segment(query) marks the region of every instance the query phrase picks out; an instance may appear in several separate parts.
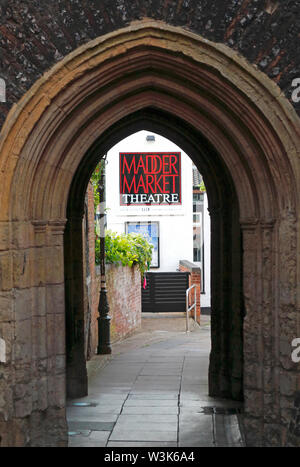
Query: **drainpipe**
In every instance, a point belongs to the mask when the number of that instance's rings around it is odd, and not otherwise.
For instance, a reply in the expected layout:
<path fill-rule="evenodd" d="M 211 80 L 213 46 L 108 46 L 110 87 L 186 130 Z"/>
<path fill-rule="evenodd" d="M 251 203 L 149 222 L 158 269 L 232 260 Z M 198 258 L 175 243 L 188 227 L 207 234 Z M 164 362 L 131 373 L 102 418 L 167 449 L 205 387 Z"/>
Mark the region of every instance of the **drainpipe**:
<path fill-rule="evenodd" d="M 100 275 L 101 275 L 99 304 L 98 309 L 99 317 L 97 318 L 98 324 L 98 341 L 97 354 L 111 354 L 112 351 L 110 341 L 110 322 L 111 318 L 109 315 L 109 306 L 107 298 L 105 262 L 105 211 L 106 207 L 105 192 L 105 172 L 106 154 L 100 163 L 101 174 L 98 185 L 98 190 L 100 202 Z"/>

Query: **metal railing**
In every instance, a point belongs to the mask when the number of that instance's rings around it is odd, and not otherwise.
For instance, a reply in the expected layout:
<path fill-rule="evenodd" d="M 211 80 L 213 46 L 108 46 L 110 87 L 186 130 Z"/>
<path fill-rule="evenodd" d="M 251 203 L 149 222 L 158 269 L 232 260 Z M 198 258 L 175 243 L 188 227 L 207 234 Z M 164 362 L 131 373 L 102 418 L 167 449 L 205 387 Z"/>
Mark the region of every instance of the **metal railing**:
<path fill-rule="evenodd" d="M 196 285 L 192 285 L 189 289 L 186 290 L 186 332 L 190 332 L 189 323 L 189 318 L 190 312 L 193 308 L 194 310 L 194 320 L 196 323 Z M 194 289 L 194 302 L 190 307 L 189 304 L 189 295 L 192 289 Z"/>

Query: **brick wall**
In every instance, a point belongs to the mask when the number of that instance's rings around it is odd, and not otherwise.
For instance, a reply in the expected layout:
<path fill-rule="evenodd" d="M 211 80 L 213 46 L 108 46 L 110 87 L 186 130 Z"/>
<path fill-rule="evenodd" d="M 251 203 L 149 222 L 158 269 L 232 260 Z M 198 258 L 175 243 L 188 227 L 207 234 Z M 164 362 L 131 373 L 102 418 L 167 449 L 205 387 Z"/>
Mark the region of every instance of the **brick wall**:
<path fill-rule="evenodd" d="M 108 299 L 110 308 L 111 322 L 111 340 L 114 342 L 131 334 L 141 326 L 141 277 L 138 267 L 134 267 L 114 265 L 107 265 L 107 281 Z"/>
<path fill-rule="evenodd" d="M 189 287 L 196 284 L 196 315 L 197 321 L 200 325 L 201 308 L 200 304 L 201 292 L 201 271 L 199 267 L 188 261 L 184 260 L 179 262 L 179 270 L 183 272 L 190 272 L 189 281 Z M 190 305 L 193 303 L 194 291 L 191 291 L 190 294 L 192 301 L 190 301 Z M 190 315 L 194 316 L 194 310 L 192 310 Z"/>
<path fill-rule="evenodd" d="M 111 344 L 130 335 L 141 326 L 141 277 L 138 267 L 132 267 L 113 264 L 111 265 L 106 265 L 107 294 L 111 319 Z M 89 343 L 89 358 L 96 352 L 98 341 L 98 324 L 97 320 L 98 314 L 98 307 L 100 287 L 100 272 L 97 266 L 95 275 L 91 280 L 92 285 L 91 304 L 91 322 Z"/>
<path fill-rule="evenodd" d="M 141 277 L 138 267 L 123 266 L 118 264 L 106 265 L 106 273 L 108 300 L 110 310 L 111 322 L 111 341 L 112 343 L 128 336 L 141 326 Z M 85 243 L 87 252 L 86 253 L 87 263 L 86 267 L 87 275 L 87 293 L 88 303 L 86 317 L 88 333 L 86 337 L 87 345 L 87 357 L 88 359 L 95 354 L 98 343 L 98 308 L 100 288 L 100 268 L 95 266 L 95 250 L 94 209 L 93 186 L 89 184 L 86 201 L 88 210 L 87 216 L 88 220 L 86 231 L 87 238 Z"/>

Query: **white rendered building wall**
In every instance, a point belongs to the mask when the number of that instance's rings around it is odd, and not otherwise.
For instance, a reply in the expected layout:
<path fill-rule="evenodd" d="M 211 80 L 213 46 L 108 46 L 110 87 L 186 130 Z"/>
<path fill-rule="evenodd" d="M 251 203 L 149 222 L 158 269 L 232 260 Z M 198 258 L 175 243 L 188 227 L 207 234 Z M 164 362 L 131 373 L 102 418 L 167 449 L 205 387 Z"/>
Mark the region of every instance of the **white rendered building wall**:
<path fill-rule="evenodd" d="M 211 304 L 211 291 L 210 287 L 211 283 L 211 270 L 210 266 L 211 262 L 211 231 L 210 216 L 208 210 L 208 199 L 206 193 L 204 196 L 204 255 L 204 278 L 203 276 L 204 284 L 204 293 L 201 294 L 201 308 L 210 308 Z"/>
<path fill-rule="evenodd" d="M 159 222 L 159 230 L 160 242 L 159 246 L 160 266 L 152 271 L 168 272 L 178 270 L 179 261 L 183 259 L 193 262 L 193 235 L 192 231 L 193 219 L 192 160 L 179 147 L 162 136 L 146 131 L 141 131 L 126 138 L 113 147 L 107 154 L 106 177 L 107 228 L 116 232 L 124 233 L 126 222 L 146 221 Z M 120 206 L 119 152 L 170 152 L 168 151 L 181 152 L 181 175 L 182 201 L 181 205 L 140 206 L 136 205 L 126 206 Z M 208 259 L 205 255 L 205 271 L 206 283 L 208 287 L 210 274 Z M 145 137 L 150 134 L 155 136 L 155 141 L 148 142 Z M 204 226 L 208 230 L 207 213 L 204 217 Z M 207 242 L 207 233 L 204 238 Z"/>

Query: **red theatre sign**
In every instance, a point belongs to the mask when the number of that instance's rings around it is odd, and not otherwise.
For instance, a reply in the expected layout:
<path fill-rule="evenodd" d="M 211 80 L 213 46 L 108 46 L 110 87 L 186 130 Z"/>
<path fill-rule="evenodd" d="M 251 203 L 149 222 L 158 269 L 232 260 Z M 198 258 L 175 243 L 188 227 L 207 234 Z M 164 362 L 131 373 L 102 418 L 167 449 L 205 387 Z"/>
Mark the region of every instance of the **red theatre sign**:
<path fill-rule="evenodd" d="M 124 206 L 133 205 L 181 205 L 181 152 L 161 152 L 159 153 L 120 153 L 120 204 Z"/>

